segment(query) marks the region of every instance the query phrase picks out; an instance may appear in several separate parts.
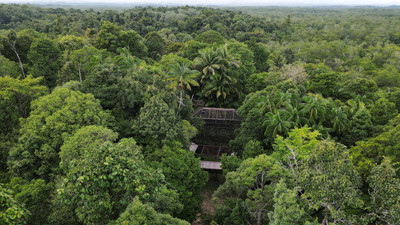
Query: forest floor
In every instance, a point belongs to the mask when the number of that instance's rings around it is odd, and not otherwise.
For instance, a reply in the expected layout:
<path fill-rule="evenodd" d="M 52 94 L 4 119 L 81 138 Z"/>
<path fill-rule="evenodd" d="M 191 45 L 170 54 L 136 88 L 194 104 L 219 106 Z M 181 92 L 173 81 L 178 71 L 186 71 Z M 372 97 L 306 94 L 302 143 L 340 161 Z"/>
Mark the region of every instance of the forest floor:
<path fill-rule="evenodd" d="M 214 173 L 209 173 L 209 179 L 204 188 L 202 194 L 203 198 L 202 207 L 202 212 L 197 214 L 195 219 L 192 223 L 192 225 L 206 225 L 210 223 L 215 214 L 215 207 L 214 203 L 212 199 L 213 194 L 222 183 L 223 185 L 224 179 L 224 178 L 222 174 Z"/>

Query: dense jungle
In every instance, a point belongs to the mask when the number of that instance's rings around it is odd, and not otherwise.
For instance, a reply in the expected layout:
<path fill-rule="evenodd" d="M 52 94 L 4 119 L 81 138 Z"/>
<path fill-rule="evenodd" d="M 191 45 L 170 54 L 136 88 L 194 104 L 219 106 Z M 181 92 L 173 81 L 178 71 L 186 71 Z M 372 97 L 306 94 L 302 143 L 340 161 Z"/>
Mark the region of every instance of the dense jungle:
<path fill-rule="evenodd" d="M 400 8 L 391 7 L 269 7 L 215 8 L 184 6 L 176 7 L 140 7 L 111 9 L 47 8 L 30 5 L 0 4 L 0 224 L 101 224 L 174 225 L 195 224 L 227 225 L 268 224 L 274 225 L 313 224 L 399 224 L 400 217 Z M 194 114 L 206 109 L 229 109 L 241 117 L 236 127 L 225 121 L 227 133 L 213 132 L 215 126 Z M 200 144 L 217 146 L 218 153 L 211 158 L 189 149 Z M 202 160 L 222 163 L 219 171 L 206 170 L 200 166 Z"/>

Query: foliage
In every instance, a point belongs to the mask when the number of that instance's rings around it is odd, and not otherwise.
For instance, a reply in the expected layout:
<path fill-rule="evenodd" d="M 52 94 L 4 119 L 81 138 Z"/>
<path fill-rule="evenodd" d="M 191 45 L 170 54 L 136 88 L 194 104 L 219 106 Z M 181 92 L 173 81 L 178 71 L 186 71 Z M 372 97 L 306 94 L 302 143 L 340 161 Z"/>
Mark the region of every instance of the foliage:
<path fill-rule="evenodd" d="M 27 224 L 27 217 L 28 219 L 30 214 L 29 212 L 24 206 L 24 205 L 19 203 L 13 198 L 12 193 L 9 189 L 4 188 L 3 185 L 0 185 L 0 222 L 3 224 L 13 224 L 11 225 L 18 224 Z"/>
<path fill-rule="evenodd" d="M 91 125 L 111 125 L 112 118 L 109 113 L 103 111 L 98 101 L 90 94 L 84 94 L 63 88 L 57 88 L 49 95 L 43 96 L 32 103 L 32 110 L 30 116 L 22 121 L 20 132 L 22 134 L 18 141 L 18 143 L 10 152 L 9 165 L 10 169 L 14 175 L 23 177 L 27 179 L 38 178 L 42 178 L 46 180 L 51 180 L 52 176 L 59 173 L 59 151 L 66 138 L 71 135 L 78 129 L 84 126 Z"/>
<path fill-rule="evenodd" d="M 60 51 L 56 45 L 54 44 L 52 40 L 45 38 L 41 38 L 32 43 L 28 56 L 29 59 L 32 63 L 32 74 L 36 77 L 42 77 L 43 84 L 47 86 L 50 90 L 56 86 L 57 80 L 58 71 L 61 66 L 61 55 Z"/>
<path fill-rule="evenodd" d="M 318 210 L 322 210 L 323 223 L 337 222 L 342 221 L 346 223 L 351 223 L 363 221 L 360 217 L 355 215 L 347 214 L 345 210 L 354 209 L 360 209 L 364 204 L 360 197 L 360 192 L 358 189 L 361 184 L 361 180 L 350 158 L 350 155 L 344 146 L 331 141 L 323 140 L 310 152 L 309 158 L 299 166 L 298 177 L 298 182 L 303 190 L 302 198 L 306 201 L 310 209 Z"/>
<path fill-rule="evenodd" d="M 12 190 L 14 199 L 20 204 L 24 205 L 31 215 L 28 217 L 27 222 L 29 224 L 45 224 L 47 221 L 47 217 L 51 211 L 49 209 L 51 201 L 51 194 L 54 190 L 54 185 L 51 183 L 47 183 L 43 180 L 39 179 L 35 180 L 31 180 L 30 182 L 24 180 L 20 178 L 13 178 L 6 186 L 7 189 Z"/>
<path fill-rule="evenodd" d="M 274 197 L 274 211 L 269 213 L 268 215 L 271 222 L 269 223 L 272 225 L 276 225 L 278 224 L 283 225 L 300 224 L 304 221 L 306 214 L 305 210 L 301 206 L 298 201 L 298 191 L 295 189 L 291 190 L 287 188 L 284 180 L 280 180 L 275 190 Z"/>
<path fill-rule="evenodd" d="M 266 152 L 263 148 L 260 142 L 258 141 L 251 140 L 246 144 L 244 149 L 243 152 L 243 158 L 245 159 L 249 158 L 253 158 L 259 155 L 263 154 L 267 153 Z"/>
<path fill-rule="evenodd" d="M 62 186 L 58 190 L 59 195 L 68 204 L 75 206 L 75 211 L 80 221 L 86 223 L 106 223 L 117 218 L 120 213 L 124 211 L 126 207 L 135 196 L 139 196 L 143 201 L 151 201 L 162 184 L 163 180 L 163 175 L 158 171 L 154 171 L 145 166 L 139 147 L 133 139 L 123 139 L 115 144 L 107 141 L 99 147 L 92 145 L 91 149 L 83 152 L 81 157 L 71 161 L 69 165 L 69 169 Z"/>
<path fill-rule="evenodd" d="M 200 160 L 194 157 L 193 153 L 182 148 L 178 142 L 173 146 L 163 146 L 163 148 L 156 150 L 146 158 L 151 161 L 152 159 L 153 167 L 161 169 L 165 177 L 166 182 L 179 194 L 179 199 L 183 206 L 183 209 L 179 210 L 175 210 L 175 213 L 170 213 L 176 217 L 189 221 L 193 221 L 195 215 L 200 209 L 202 199 L 201 192 L 208 178 L 207 173 L 200 168 Z"/>
<path fill-rule="evenodd" d="M 339 86 L 338 88 L 338 75 L 332 72 L 329 73 L 317 73 L 314 78 L 313 76 L 310 80 L 312 81 L 311 82 L 309 89 L 311 91 L 318 94 L 322 94 L 325 97 L 336 97 Z"/>
<path fill-rule="evenodd" d="M 400 218 L 399 210 L 400 204 L 399 191 L 400 193 L 400 180 L 396 177 L 396 173 L 394 169 L 391 164 L 389 159 L 385 159 L 380 165 L 373 168 L 371 174 L 367 179 L 370 188 L 369 193 L 371 197 L 371 206 L 369 210 L 373 212 L 373 216 L 377 218 L 377 220 L 387 224 L 394 224 L 398 222 Z"/>
<path fill-rule="evenodd" d="M 30 112 L 30 105 L 31 101 L 46 93 L 46 89 L 44 86 L 40 86 L 40 78 L 34 78 L 33 79 L 31 75 L 24 79 L 15 79 L 8 76 L 0 77 L 0 96 L 1 102 L 0 106 L 1 110 L 1 120 L 0 133 L 2 137 L 9 136 L 13 134 L 18 127 L 19 122 L 18 120 L 20 117 L 27 118 Z"/>
<path fill-rule="evenodd" d="M 145 42 L 144 42 L 148 50 L 149 57 L 155 60 L 159 60 L 163 54 L 164 53 L 165 45 L 166 45 L 165 41 L 159 33 L 155 32 L 149 32 L 145 37 Z"/>
<path fill-rule="evenodd" d="M 282 136 L 278 136 L 275 140 L 274 151 L 272 155 L 275 158 L 281 161 L 289 163 L 287 165 L 294 164 L 298 168 L 299 165 L 297 161 L 305 160 L 309 158 L 312 151 L 318 143 L 318 138 L 320 137 L 320 133 L 317 131 L 313 131 L 308 127 L 307 126 L 300 128 L 296 128 L 290 131 L 287 138 L 283 138 Z"/>
<path fill-rule="evenodd" d="M 288 171 L 279 165 L 277 161 L 271 157 L 266 155 L 260 155 L 255 158 L 251 158 L 244 161 L 236 171 L 227 174 L 225 183 L 219 187 L 215 193 L 215 197 L 223 197 L 232 196 L 233 193 L 244 200 L 243 204 L 247 210 L 247 212 L 254 224 L 262 224 L 267 222 L 268 220 L 266 213 L 272 209 L 273 203 L 273 196 L 275 188 L 281 178 L 290 178 L 290 175 Z"/>
<path fill-rule="evenodd" d="M 212 30 L 210 30 L 202 33 L 196 37 L 196 41 L 202 42 L 205 43 L 210 43 L 223 44 L 225 43 L 225 39 L 221 34 L 216 31 Z"/>
<path fill-rule="evenodd" d="M 107 128 L 100 126 L 90 125 L 92 126 L 86 126 L 79 129 L 71 136 L 65 140 L 63 145 L 61 146 L 59 154 L 60 158 L 60 166 L 66 174 L 69 170 L 69 166 L 71 162 L 77 160 L 88 151 L 92 150 L 91 149 L 100 147 L 104 142 L 108 141 L 113 142 L 117 140 L 118 134 Z"/>
<path fill-rule="evenodd" d="M 230 172 L 236 171 L 240 166 L 243 161 L 243 160 L 235 155 L 229 155 L 223 154 L 220 159 L 221 163 L 221 167 L 225 175 L 226 174 Z"/>
<path fill-rule="evenodd" d="M 132 30 L 126 32 L 122 30 L 122 28 L 106 20 L 102 25 L 96 37 L 95 42 L 95 46 L 100 49 L 106 49 L 111 52 L 116 52 L 118 48 L 127 47 L 133 55 L 139 57 L 143 57 L 147 54 L 147 50 L 139 34 Z"/>
<path fill-rule="evenodd" d="M 0 182 L 5 183 L 7 200 L 17 212 L 14 222 L 31 224 L 134 223 L 182 223 L 166 214 L 191 220 L 200 211 L 201 191 L 206 178 L 193 154 L 187 150 L 191 140 L 200 144 L 229 145 L 230 151 L 237 154 L 222 156 L 221 161 L 226 182 L 219 189 L 214 216 L 202 214 L 205 223 L 232 224 L 282 223 L 295 224 L 339 223 L 344 224 L 394 224 L 398 221 L 397 175 L 400 159 L 400 116 L 400 82 L 399 11 L 396 7 L 376 8 L 361 7 L 351 8 L 264 7 L 212 8 L 186 6 L 172 7 L 139 7 L 122 9 L 51 8 L 0 3 Z M 193 108 L 191 100 L 202 101 L 206 107 L 236 108 L 241 118 L 240 128 L 225 133 L 227 137 L 213 136 L 204 128 L 196 138 L 197 130 L 193 125 L 200 123 L 192 118 Z M 257 179 L 268 179 L 263 187 Z M 106 158 L 116 166 L 104 165 Z M 135 138 L 138 144 L 134 143 L 123 138 Z M 229 141 L 232 132 L 236 137 Z"/>
<path fill-rule="evenodd" d="M 372 121 L 374 125 L 383 125 L 387 123 L 388 121 L 396 116 L 398 112 L 394 103 L 390 102 L 389 101 L 388 99 L 384 98 L 380 98 L 371 106 L 371 110 Z"/>
<path fill-rule="evenodd" d="M 128 206 L 126 209 L 115 222 L 109 222 L 110 225 L 117 224 L 121 224 L 144 225 L 185 225 L 190 224 L 185 221 L 174 218 L 167 214 L 162 214 L 155 211 L 150 205 L 141 203 L 139 199 L 135 198 Z"/>

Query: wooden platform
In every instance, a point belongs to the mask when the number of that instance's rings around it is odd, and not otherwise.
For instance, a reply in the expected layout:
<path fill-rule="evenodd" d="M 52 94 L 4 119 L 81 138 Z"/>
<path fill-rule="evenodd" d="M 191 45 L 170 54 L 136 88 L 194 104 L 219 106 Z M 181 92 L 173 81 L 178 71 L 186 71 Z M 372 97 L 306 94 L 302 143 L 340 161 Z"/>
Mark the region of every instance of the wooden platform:
<path fill-rule="evenodd" d="M 222 170 L 221 167 L 221 162 L 211 161 L 201 161 L 201 168 L 211 170 Z"/>
<path fill-rule="evenodd" d="M 235 121 L 240 123 L 241 119 L 238 114 L 236 110 L 237 109 L 225 108 L 217 108 L 204 107 L 202 108 L 196 109 L 192 115 L 192 117 L 199 117 L 207 121 Z"/>

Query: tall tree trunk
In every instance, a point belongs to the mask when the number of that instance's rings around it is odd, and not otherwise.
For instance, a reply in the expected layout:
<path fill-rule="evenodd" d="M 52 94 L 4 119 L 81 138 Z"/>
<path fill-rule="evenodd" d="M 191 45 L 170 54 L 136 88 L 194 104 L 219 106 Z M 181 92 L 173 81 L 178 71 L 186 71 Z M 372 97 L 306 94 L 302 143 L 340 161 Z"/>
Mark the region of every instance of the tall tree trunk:
<path fill-rule="evenodd" d="M 81 84 L 82 82 L 81 69 L 81 65 L 79 62 L 78 69 L 80 82 Z"/>
<path fill-rule="evenodd" d="M 180 92 L 179 105 L 179 109 L 183 103 L 182 90 L 181 88 Z"/>
<path fill-rule="evenodd" d="M 262 209 L 258 209 L 257 221 L 257 225 L 261 225 L 262 223 Z"/>
<path fill-rule="evenodd" d="M 12 49 L 16 55 L 18 59 L 20 67 L 23 77 L 24 78 L 26 77 L 24 71 L 22 62 L 18 53 L 17 52 L 17 51 L 15 47 L 16 39 L 12 44 L 8 39 L 8 42 Z"/>

